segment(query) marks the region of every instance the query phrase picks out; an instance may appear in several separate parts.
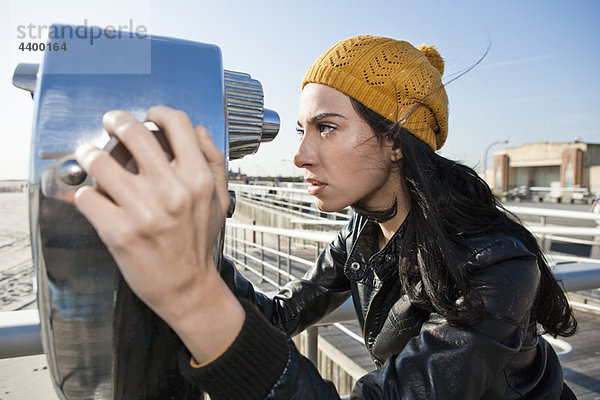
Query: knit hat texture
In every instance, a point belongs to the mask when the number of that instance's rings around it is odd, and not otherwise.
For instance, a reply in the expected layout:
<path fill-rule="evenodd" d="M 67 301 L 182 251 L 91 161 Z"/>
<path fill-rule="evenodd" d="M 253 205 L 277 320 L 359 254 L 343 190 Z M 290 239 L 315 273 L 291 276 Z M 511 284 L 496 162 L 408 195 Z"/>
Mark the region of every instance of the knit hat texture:
<path fill-rule="evenodd" d="M 446 93 L 441 79 L 444 71 L 444 61 L 435 47 L 422 45 L 416 48 L 407 42 L 384 37 L 362 35 L 347 39 L 335 45 L 323 54 L 309 69 L 302 83 L 302 88 L 309 83 L 320 83 L 331 87 L 359 101 L 364 105 L 392 122 L 397 123 L 436 150 L 440 149 L 446 140 L 448 129 L 448 102 Z"/>

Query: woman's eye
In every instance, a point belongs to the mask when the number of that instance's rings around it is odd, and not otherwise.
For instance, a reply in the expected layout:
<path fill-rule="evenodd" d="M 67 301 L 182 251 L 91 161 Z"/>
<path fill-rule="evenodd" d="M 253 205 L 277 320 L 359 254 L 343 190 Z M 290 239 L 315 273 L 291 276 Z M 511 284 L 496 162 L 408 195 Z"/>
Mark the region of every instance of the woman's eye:
<path fill-rule="evenodd" d="M 302 138 L 304 134 L 304 130 L 301 127 L 297 126 L 296 129 L 296 133 L 300 136 L 298 137 Z"/>
<path fill-rule="evenodd" d="M 336 127 L 332 125 L 324 124 L 319 124 L 319 129 L 322 134 L 326 134 L 336 129 Z"/>

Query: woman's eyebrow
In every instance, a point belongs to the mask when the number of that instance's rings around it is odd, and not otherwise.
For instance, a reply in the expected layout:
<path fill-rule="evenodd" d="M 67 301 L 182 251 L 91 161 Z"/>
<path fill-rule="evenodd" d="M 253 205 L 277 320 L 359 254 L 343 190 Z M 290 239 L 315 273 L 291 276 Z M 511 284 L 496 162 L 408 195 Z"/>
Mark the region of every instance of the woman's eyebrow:
<path fill-rule="evenodd" d="M 312 117 L 309 121 L 309 123 L 314 124 L 318 122 L 323 119 L 330 117 L 337 117 L 345 119 L 347 119 L 347 117 L 341 114 L 324 112 L 325 113 L 320 113 Z M 302 126 L 301 122 L 297 121 L 297 126 Z"/>

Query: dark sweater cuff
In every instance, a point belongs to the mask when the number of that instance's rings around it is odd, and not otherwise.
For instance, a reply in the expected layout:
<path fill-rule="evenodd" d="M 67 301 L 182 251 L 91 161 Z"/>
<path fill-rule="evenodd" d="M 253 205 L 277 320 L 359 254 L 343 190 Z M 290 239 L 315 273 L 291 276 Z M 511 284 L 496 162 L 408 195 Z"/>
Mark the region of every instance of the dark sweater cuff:
<path fill-rule="evenodd" d="M 246 316 L 241 332 L 226 352 L 212 362 L 200 368 L 193 368 L 190 363 L 191 355 L 187 350 L 183 351 L 179 361 L 181 373 L 187 380 L 209 393 L 212 400 L 229 399 L 254 399 L 266 397 L 279 379 L 288 362 L 289 354 L 288 339 L 284 333 L 267 321 L 254 305 L 243 299 L 239 300 L 245 310 Z"/>

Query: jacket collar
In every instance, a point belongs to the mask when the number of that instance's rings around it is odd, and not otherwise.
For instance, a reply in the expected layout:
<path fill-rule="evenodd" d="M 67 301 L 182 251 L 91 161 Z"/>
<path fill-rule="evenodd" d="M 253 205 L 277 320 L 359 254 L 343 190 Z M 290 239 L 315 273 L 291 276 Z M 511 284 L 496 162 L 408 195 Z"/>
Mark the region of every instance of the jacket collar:
<path fill-rule="evenodd" d="M 402 247 L 402 242 L 407 223 L 408 217 L 407 217 L 392 237 L 386 244 L 383 249 L 378 250 L 378 237 L 380 233 L 380 228 L 378 224 L 361 216 L 357 216 L 360 220 L 359 225 L 361 228 L 356 243 L 355 250 L 359 251 L 362 259 L 367 260 L 369 265 L 382 281 L 389 276 L 391 272 L 397 271 L 397 267 L 391 267 L 398 265 L 400 254 Z"/>

